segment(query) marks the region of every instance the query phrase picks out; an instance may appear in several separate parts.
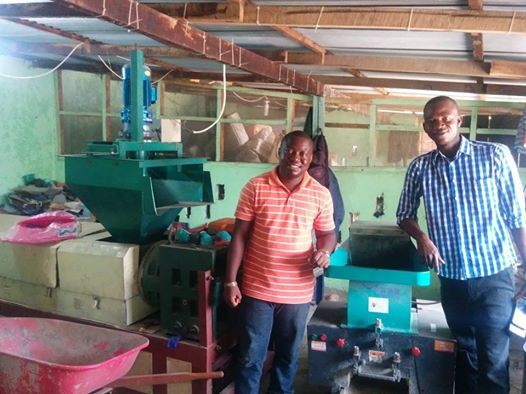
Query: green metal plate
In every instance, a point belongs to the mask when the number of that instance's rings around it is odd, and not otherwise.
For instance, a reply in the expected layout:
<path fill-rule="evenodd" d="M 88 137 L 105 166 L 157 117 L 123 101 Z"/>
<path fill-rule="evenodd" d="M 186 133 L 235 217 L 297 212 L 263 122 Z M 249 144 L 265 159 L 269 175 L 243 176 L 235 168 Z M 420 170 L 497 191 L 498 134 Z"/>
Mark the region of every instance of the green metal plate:
<path fill-rule="evenodd" d="M 431 282 L 430 273 L 426 265 L 420 262 L 415 250 L 416 258 L 409 262 L 403 261 L 398 264 L 392 264 L 390 267 L 390 261 L 385 261 L 384 268 L 373 268 L 357 266 L 351 264 L 348 247 L 344 244 L 334 252 L 331 258 L 331 263 L 325 274 L 328 277 L 338 279 L 387 283 L 415 286 L 429 286 Z M 406 268 L 408 269 L 401 269 L 401 267 Z"/>

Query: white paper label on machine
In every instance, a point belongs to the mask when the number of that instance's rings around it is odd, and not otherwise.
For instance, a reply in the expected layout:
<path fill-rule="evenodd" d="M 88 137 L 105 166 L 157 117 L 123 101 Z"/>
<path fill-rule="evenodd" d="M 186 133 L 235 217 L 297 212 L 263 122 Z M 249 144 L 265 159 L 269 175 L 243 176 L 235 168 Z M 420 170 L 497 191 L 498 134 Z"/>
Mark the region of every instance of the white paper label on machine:
<path fill-rule="evenodd" d="M 389 313 L 389 299 L 387 298 L 369 297 L 368 300 L 368 312 L 382 313 L 386 314 Z"/>
<path fill-rule="evenodd" d="M 311 350 L 316 351 L 326 352 L 326 342 L 322 341 L 318 341 L 312 340 L 311 343 Z"/>

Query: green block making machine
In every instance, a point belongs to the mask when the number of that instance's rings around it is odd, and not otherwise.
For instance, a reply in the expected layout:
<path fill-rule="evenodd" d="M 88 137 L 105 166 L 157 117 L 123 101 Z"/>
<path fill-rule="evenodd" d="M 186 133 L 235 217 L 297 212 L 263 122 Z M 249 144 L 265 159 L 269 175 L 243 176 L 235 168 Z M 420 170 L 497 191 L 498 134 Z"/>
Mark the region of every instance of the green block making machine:
<path fill-rule="evenodd" d="M 141 245 L 141 254 L 139 286 L 148 303 L 159 306 L 161 327 L 173 340 L 171 357 L 190 362 L 193 371 L 206 372 L 220 368 L 216 363 L 228 349 L 227 345 L 219 344 L 221 335 L 219 331 L 218 310 L 221 304 L 221 279 L 226 261 L 226 247 L 220 247 L 170 243 L 165 234 L 166 230 L 178 217 L 182 209 L 213 203 L 210 173 L 203 170 L 204 158 L 184 157 L 182 143 L 163 143 L 150 128 L 152 121 L 150 106 L 155 100 L 155 90 L 151 87 L 150 70 L 143 63 L 142 51 L 132 51 L 131 65 L 123 67 L 123 96 L 124 107 L 121 113 L 123 128 L 120 139 L 113 142 L 93 142 L 88 144 L 86 153 L 66 157 L 66 183 L 110 233 L 112 242 Z M 210 392 L 210 383 L 202 383 L 206 386 L 194 386 L 194 392 Z"/>
<path fill-rule="evenodd" d="M 451 338 L 440 306 L 432 303 L 418 304 L 412 297 L 412 286 L 428 286 L 430 282 L 430 271 L 420 260 L 417 252 L 408 235 L 396 226 L 369 222 L 351 224 L 349 240 L 332 254 L 331 264 L 326 273 L 327 277 L 348 281 L 347 302 L 322 301 L 308 325 L 309 365 L 309 379 L 312 384 L 328 387 L 333 392 L 343 392 L 351 383 L 351 379 L 367 380 L 367 383 L 389 385 L 394 389 L 413 393 L 453 393 L 456 344 Z"/>

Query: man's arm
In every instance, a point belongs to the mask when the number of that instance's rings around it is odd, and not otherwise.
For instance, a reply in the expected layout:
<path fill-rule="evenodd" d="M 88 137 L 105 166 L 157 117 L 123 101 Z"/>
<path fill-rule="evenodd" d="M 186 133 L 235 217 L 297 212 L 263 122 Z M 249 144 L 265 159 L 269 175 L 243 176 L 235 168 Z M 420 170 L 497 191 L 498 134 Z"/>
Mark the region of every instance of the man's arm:
<path fill-rule="evenodd" d="M 526 264 L 526 228 L 523 227 L 515 229 L 511 229 L 511 233 L 513 237 L 514 241 L 515 244 L 523 265 Z"/>
<path fill-rule="evenodd" d="M 437 247 L 421 229 L 417 222 L 411 218 L 407 218 L 402 220 L 399 224 L 400 227 L 416 240 L 417 244 L 417 249 L 419 254 L 429 267 L 434 269 L 438 274 L 440 270 L 440 265 L 445 263 L 440 254 Z"/>
<path fill-rule="evenodd" d="M 510 230 L 520 258 L 522 261 L 522 265 L 523 273 L 526 268 L 526 228 L 522 227 L 520 228 L 512 229 Z M 526 285 L 523 284 L 522 286 L 518 286 L 518 290 L 516 292 L 515 299 L 517 300 L 525 296 L 526 292 Z"/>
<path fill-rule="evenodd" d="M 329 231 L 315 231 L 316 237 L 316 251 L 313 256 L 312 260 L 315 265 L 325 269 L 329 266 L 330 260 L 330 255 L 333 251 L 336 245 L 336 235 L 334 230 Z"/>
<path fill-rule="evenodd" d="M 236 280 L 239 269 L 241 265 L 245 250 L 247 241 L 252 228 L 253 222 L 236 219 L 232 240 L 229 246 L 227 258 L 227 264 L 224 285 L 224 292 L 223 296 L 229 306 L 236 307 L 241 301 L 241 292 L 237 284 Z"/>

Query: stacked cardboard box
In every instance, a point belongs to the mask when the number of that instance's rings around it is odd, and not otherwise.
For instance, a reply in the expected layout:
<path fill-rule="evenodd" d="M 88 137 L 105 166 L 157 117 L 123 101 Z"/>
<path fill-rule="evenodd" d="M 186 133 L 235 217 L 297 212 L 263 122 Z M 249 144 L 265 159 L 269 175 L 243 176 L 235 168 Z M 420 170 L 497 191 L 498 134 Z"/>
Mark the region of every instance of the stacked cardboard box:
<path fill-rule="evenodd" d="M 0 241 L 0 299 L 21 304 L 44 311 L 120 326 L 129 325 L 156 311 L 141 298 L 138 285 L 139 267 L 139 245 L 113 243 L 102 240 L 110 236 L 99 223 L 83 223 L 82 230 L 79 238 L 60 242 L 50 245 L 38 245 L 14 244 Z M 19 220 L 25 217 L 9 215 L 0 215 L 0 236 Z"/>

